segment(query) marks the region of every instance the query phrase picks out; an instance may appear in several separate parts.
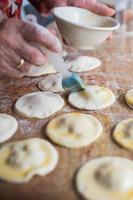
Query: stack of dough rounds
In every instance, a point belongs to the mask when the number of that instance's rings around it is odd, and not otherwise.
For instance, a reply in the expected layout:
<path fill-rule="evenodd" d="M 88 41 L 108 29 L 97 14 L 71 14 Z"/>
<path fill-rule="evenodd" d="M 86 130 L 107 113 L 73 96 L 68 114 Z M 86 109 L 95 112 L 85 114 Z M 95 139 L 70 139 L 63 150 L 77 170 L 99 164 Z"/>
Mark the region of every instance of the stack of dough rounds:
<path fill-rule="evenodd" d="M 27 72 L 25 76 L 30 77 L 37 77 L 43 75 L 54 73 L 56 73 L 57 72 L 53 65 L 50 63 L 48 63 L 42 66 L 37 66 L 39 67 L 35 66 L 32 66 L 29 72 Z"/>
<path fill-rule="evenodd" d="M 46 131 L 48 136 L 51 140 L 57 144 L 61 145 L 65 147 L 72 148 L 79 148 L 90 144 L 96 140 L 102 133 L 103 132 L 103 128 L 101 124 L 96 118 L 92 116 L 87 114 L 77 113 L 73 112 L 75 113 L 70 113 L 64 114 L 52 120 L 48 125 Z"/>
<path fill-rule="evenodd" d="M 133 118 L 132 118 L 125 120 L 119 123 L 116 127 L 113 133 L 113 137 L 118 144 L 119 144 L 125 148 L 129 150 L 133 151 Z"/>
<path fill-rule="evenodd" d="M 40 175 L 42 176 L 47 174 L 54 170 L 58 162 L 58 154 L 56 150 L 50 143 L 45 140 L 44 140 L 37 138 L 32 138 L 34 139 L 29 139 L 11 143 L 7 144 L 0 149 L 0 178 L 6 181 L 17 183 L 21 183 L 29 181 L 34 175 Z"/>
<path fill-rule="evenodd" d="M 87 200 L 133 200 L 133 161 L 132 161 L 128 159 L 117 157 L 102 157 L 90 161 L 85 164 L 78 172 L 76 181 L 78 190 Z"/>
<path fill-rule="evenodd" d="M 18 128 L 18 123 L 15 118 L 7 114 L 0 113 L 0 143 L 3 142 L 5 142 L 7 140 L 15 134 Z"/>
<path fill-rule="evenodd" d="M 51 75 L 48 77 L 42 80 L 38 83 L 38 87 L 43 91 L 47 91 L 59 93 L 65 92 L 65 91 L 62 85 L 62 76 L 61 74 L 57 74 L 55 75 Z"/>
<path fill-rule="evenodd" d="M 94 69 L 100 66 L 101 65 L 101 61 L 98 59 L 93 57 L 83 56 L 79 56 L 79 57 L 71 61 L 67 61 L 67 62 L 70 67 L 70 71 L 81 73 L 79 72 L 86 72 Z"/>
<path fill-rule="evenodd" d="M 60 95 L 49 92 L 35 92 L 28 94 L 24 96 L 17 100 L 17 101 L 15 104 L 15 108 L 16 112 L 22 116 L 28 117 L 31 118 L 38 118 L 43 119 L 48 117 L 60 110 L 61 110 L 64 105 L 64 101 Z"/>
<path fill-rule="evenodd" d="M 126 101 L 129 107 L 133 109 L 133 89 L 132 89 L 128 91 L 125 96 Z"/>
<path fill-rule="evenodd" d="M 114 103 L 116 99 L 115 96 L 111 90 L 107 88 L 98 86 L 93 86 L 87 86 L 86 89 L 80 92 L 71 93 L 68 100 L 71 105 L 79 109 L 91 110 L 95 110 L 102 109 L 106 108 L 110 106 Z"/>

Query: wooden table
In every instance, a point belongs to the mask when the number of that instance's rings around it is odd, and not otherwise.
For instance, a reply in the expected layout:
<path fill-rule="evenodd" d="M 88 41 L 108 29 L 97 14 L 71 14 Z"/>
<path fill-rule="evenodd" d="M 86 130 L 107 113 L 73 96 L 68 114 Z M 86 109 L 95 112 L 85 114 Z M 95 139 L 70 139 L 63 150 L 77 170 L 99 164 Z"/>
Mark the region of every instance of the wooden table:
<path fill-rule="evenodd" d="M 93 84 L 103 85 L 111 88 L 117 97 L 117 101 L 112 107 L 96 112 L 81 112 L 90 113 L 98 118 L 104 126 L 104 133 L 98 140 L 91 145 L 87 147 L 75 150 L 72 150 L 55 145 L 59 153 L 60 159 L 59 163 L 54 172 L 46 176 L 42 177 L 37 176 L 29 182 L 25 184 L 15 184 L 0 182 L 0 200 L 72 200 L 78 200 L 82 199 L 76 190 L 75 183 L 75 176 L 80 166 L 87 161 L 96 157 L 106 155 L 112 155 L 121 156 L 133 159 L 133 153 L 123 149 L 114 142 L 111 135 L 114 125 L 118 122 L 129 117 L 133 117 L 133 111 L 127 107 L 124 98 L 124 94 L 129 88 L 133 88 L 133 37 L 126 38 L 118 35 L 114 37 L 112 41 L 108 41 L 101 46 L 94 52 L 91 54 L 102 60 L 102 66 L 90 72 L 81 75 L 88 83 Z M 27 138 L 38 137 L 45 138 L 45 130 L 44 132 L 45 125 L 49 120 L 57 115 L 57 114 L 48 119 L 44 120 L 28 119 L 21 117 L 14 113 L 13 107 L 16 100 L 23 95 L 33 91 L 39 91 L 35 84 L 44 77 L 39 78 L 25 78 L 18 80 L 12 80 L 8 78 L 0 78 L 0 112 L 8 113 L 16 117 L 19 123 L 19 128 L 17 132 L 9 141 L 13 141 Z M 77 111 L 73 107 L 68 105 L 67 101 L 65 106 L 59 114 L 71 111 Z"/>

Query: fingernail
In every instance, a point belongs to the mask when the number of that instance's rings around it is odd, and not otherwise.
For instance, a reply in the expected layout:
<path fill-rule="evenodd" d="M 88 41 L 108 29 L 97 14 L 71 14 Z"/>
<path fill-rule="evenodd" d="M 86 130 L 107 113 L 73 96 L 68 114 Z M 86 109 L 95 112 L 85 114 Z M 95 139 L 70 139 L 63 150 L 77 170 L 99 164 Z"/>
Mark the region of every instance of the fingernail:
<path fill-rule="evenodd" d="M 54 45 L 53 50 L 57 52 L 61 52 L 62 50 L 62 45 L 59 39 L 56 39 L 55 42 L 55 47 Z"/>

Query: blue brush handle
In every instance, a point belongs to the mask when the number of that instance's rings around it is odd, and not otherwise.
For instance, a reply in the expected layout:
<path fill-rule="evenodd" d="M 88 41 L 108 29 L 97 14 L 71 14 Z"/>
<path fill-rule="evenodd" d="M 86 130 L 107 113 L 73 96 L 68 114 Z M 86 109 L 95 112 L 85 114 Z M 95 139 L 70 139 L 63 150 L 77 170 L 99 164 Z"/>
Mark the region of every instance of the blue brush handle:
<path fill-rule="evenodd" d="M 67 78 L 63 79 L 62 83 L 65 90 L 72 92 L 75 92 L 80 91 L 85 89 L 85 85 L 83 81 L 78 74 L 74 73 L 72 73 L 72 76 Z"/>

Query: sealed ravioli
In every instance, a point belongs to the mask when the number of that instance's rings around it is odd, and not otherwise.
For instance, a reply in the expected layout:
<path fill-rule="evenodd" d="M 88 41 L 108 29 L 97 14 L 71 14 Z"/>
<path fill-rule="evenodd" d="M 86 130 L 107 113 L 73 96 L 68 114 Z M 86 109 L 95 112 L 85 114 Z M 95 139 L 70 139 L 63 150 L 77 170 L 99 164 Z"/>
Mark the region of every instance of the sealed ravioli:
<path fill-rule="evenodd" d="M 119 144 L 125 148 L 129 150 L 133 151 L 133 118 L 129 118 L 131 119 L 124 120 L 119 123 L 114 130 L 113 135 L 114 140 Z"/>
<path fill-rule="evenodd" d="M 112 91 L 109 89 L 105 87 L 92 85 L 88 85 L 85 90 L 79 92 L 75 92 L 70 94 L 68 100 L 71 105 L 79 109 L 92 110 L 97 110 L 106 108 L 110 106 L 115 102 L 116 98 Z"/>
<path fill-rule="evenodd" d="M 29 181 L 34 175 L 38 175 L 43 176 L 53 171 L 56 166 L 58 162 L 58 154 L 56 150 L 48 141 L 37 138 L 32 138 L 34 139 L 29 139 L 15 142 L 4 145 L 0 150 L 0 178 L 6 181 L 17 183 L 21 183 Z"/>
<path fill-rule="evenodd" d="M 86 72 L 94 69 L 100 66 L 101 65 L 101 61 L 98 59 L 94 57 L 82 56 L 77 57 L 76 59 L 69 61 L 67 61 L 67 62 L 70 67 L 70 71 L 81 73 L 79 72 Z"/>
<path fill-rule="evenodd" d="M 129 107 L 133 109 L 133 89 L 132 89 L 128 91 L 125 96 L 126 101 Z"/>
<path fill-rule="evenodd" d="M 96 140 L 102 133 L 103 132 L 103 128 L 101 124 L 95 117 L 91 115 L 73 112 L 71 113 L 67 113 L 55 118 L 48 124 L 47 129 L 47 134 L 50 139 L 54 142 L 65 147 L 72 148 L 78 148 L 83 147 L 90 144 Z"/>
<path fill-rule="evenodd" d="M 56 75 L 51 75 L 42 80 L 38 83 L 38 87 L 43 91 L 48 91 L 58 93 L 66 92 L 65 91 L 62 84 L 62 75 L 60 74 L 54 74 Z"/>
<path fill-rule="evenodd" d="M 15 110 L 19 115 L 24 116 L 30 118 L 37 118 L 41 119 L 46 118 L 57 112 L 62 109 L 64 105 L 64 101 L 62 97 L 60 95 L 52 93 L 53 92 L 34 92 L 24 95 L 23 97 L 19 98 L 15 104 Z"/>
<path fill-rule="evenodd" d="M 0 113 L 0 143 L 3 142 L 4 142 L 14 135 L 16 132 L 18 127 L 18 123 L 16 119 L 10 115 L 2 113 Z"/>
<path fill-rule="evenodd" d="M 31 66 L 31 67 L 30 71 L 26 73 L 26 75 L 24 76 L 31 77 L 37 77 L 43 75 L 55 73 L 57 72 L 53 65 L 50 63 L 46 63 L 45 65 L 39 66 L 33 66 L 35 65 Z"/>
<path fill-rule="evenodd" d="M 82 166 L 77 175 L 76 181 L 78 190 L 83 197 L 88 200 L 133 200 L 133 161 L 130 160 L 125 158 L 117 157 L 115 157 L 111 156 L 113 157 L 103 157 L 92 160 L 88 162 L 84 165 Z"/>

